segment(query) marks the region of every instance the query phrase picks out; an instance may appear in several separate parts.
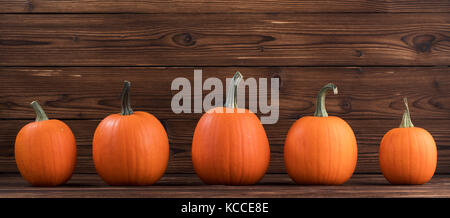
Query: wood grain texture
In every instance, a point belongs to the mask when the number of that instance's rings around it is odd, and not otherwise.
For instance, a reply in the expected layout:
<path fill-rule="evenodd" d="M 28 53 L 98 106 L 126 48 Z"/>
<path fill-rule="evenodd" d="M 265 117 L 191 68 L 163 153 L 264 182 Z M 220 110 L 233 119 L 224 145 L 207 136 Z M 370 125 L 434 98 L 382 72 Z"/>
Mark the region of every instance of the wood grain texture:
<path fill-rule="evenodd" d="M 154 185 L 145 187 L 118 187 L 108 186 L 96 175 L 76 174 L 66 185 L 58 187 L 30 187 L 18 174 L 0 176 L 0 198 L 37 198 L 41 197 L 50 198 L 71 198 L 75 197 L 90 198 L 168 198 L 204 198 L 208 197 L 223 198 L 296 198 L 300 197 L 307 198 L 393 198 L 419 197 L 434 198 L 450 197 L 450 177 L 442 175 L 433 177 L 428 184 L 417 186 L 392 186 L 380 175 L 354 175 L 346 184 L 339 186 L 299 186 L 294 184 L 287 174 L 276 174 L 266 175 L 257 185 L 247 186 L 204 185 L 195 175 L 166 175 Z"/>
<path fill-rule="evenodd" d="M 384 14 L 343 13 L 345 14 L 241 14 L 237 16 L 233 14 L 0 14 L 0 66 L 7 66 L 207 66 L 344 66 L 383 65 L 408 66 L 442 65 L 447 66 L 450 62 L 450 13 Z"/>
<path fill-rule="evenodd" d="M 0 0 L 0 179 L 0 196 L 11 197 L 129 197 L 120 189 L 99 187 L 104 185 L 96 175 L 75 175 L 68 186 L 43 191 L 28 187 L 17 175 L 9 176 L 4 173 L 17 173 L 14 157 L 14 139 L 20 128 L 33 120 L 34 114 L 28 103 L 37 99 L 51 118 L 61 119 L 69 125 L 76 135 L 78 150 L 76 173 L 94 174 L 95 170 L 92 160 L 91 141 L 96 126 L 106 115 L 119 112 L 119 98 L 123 80 L 130 80 L 132 84 L 131 96 L 134 109 L 148 111 L 159 118 L 168 132 L 170 143 L 170 160 L 166 175 L 156 188 L 144 189 L 127 189 L 132 196 L 189 197 L 239 196 L 256 197 L 330 197 L 380 197 L 449 197 L 446 187 L 450 170 L 450 91 L 450 76 L 448 68 L 450 59 L 450 0 L 372 0 L 302 0 L 226 1 L 180 0 L 158 1 L 140 0 L 106 1 L 92 0 Z M 271 160 L 268 173 L 262 183 L 253 190 L 247 187 L 235 189 L 224 187 L 205 188 L 193 174 L 190 151 L 193 130 L 201 114 L 174 114 L 170 106 L 172 96 L 179 91 L 170 90 L 171 82 L 178 77 L 185 77 L 193 83 L 193 69 L 203 69 L 203 78 L 216 77 L 223 81 L 237 70 L 241 71 L 245 78 L 280 78 L 280 121 L 274 125 L 265 125 L 271 147 Z M 284 188 L 293 184 L 285 173 L 283 158 L 283 143 L 290 126 L 300 117 L 313 114 L 315 97 L 320 87 L 329 82 L 337 83 L 340 94 L 327 97 L 327 108 L 330 114 L 342 117 L 352 126 L 358 141 L 358 154 L 357 175 L 345 186 L 333 188 L 309 187 L 305 189 Z M 429 184 L 417 188 L 384 186 L 388 183 L 380 175 L 360 175 L 366 173 L 379 174 L 378 147 L 382 136 L 391 128 L 398 126 L 403 109 L 402 97 L 408 97 L 414 124 L 431 131 L 438 145 L 438 176 Z M 92 189 L 80 186 L 93 183 Z M 186 191 L 180 194 L 180 187 Z"/>
<path fill-rule="evenodd" d="M 0 0 L 0 13 L 280 13 L 302 13 L 345 12 L 446 12 L 450 11 L 450 3 L 446 0 L 428 0 L 424 1 L 418 0 L 313 0 L 304 0 L 300 1 L 292 0 L 231 0 L 227 1 L 223 0 L 213 0 L 209 1 L 199 0 L 172 0 L 164 1 L 142 0 L 122 0 L 120 1 L 108 0 L 5 0 Z"/>
<path fill-rule="evenodd" d="M 446 89 L 450 86 L 449 67 L 423 67 L 419 68 L 405 67 L 302 67 L 218 67 L 208 68 L 148 67 L 114 67 L 110 68 L 84 67 L 8 67 L 0 69 L 0 115 L 0 119 L 34 119 L 34 112 L 28 103 L 37 99 L 51 118 L 64 119 L 102 119 L 109 114 L 120 112 L 120 95 L 124 79 L 132 82 L 131 93 L 131 101 L 134 109 L 150 112 L 162 120 L 171 119 L 200 119 L 201 113 L 175 114 L 171 108 L 171 99 L 179 90 L 171 90 L 171 83 L 175 78 L 184 77 L 190 80 L 192 87 L 194 83 L 194 69 L 203 69 L 203 79 L 217 76 L 225 85 L 225 78 L 230 78 L 238 69 L 245 78 L 278 78 L 280 82 L 280 119 L 297 119 L 301 116 L 314 113 L 315 98 L 320 88 L 331 81 L 338 86 L 339 94 L 327 96 L 327 109 L 331 115 L 338 115 L 346 119 L 400 119 L 404 107 L 401 97 L 408 97 L 413 119 L 439 120 L 450 119 L 450 92 Z M 205 90 L 203 96 L 210 92 Z"/>

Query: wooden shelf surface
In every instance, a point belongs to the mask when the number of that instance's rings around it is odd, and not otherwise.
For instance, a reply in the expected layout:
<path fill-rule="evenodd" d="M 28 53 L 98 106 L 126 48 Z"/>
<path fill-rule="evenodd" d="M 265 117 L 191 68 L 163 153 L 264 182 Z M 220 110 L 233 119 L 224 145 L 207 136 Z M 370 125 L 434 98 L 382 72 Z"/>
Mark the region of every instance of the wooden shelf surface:
<path fill-rule="evenodd" d="M 429 183 L 423 185 L 405 186 L 398 186 L 390 185 L 380 174 L 355 174 L 346 184 L 339 186 L 305 186 L 295 185 L 286 174 L 267 174 L 258 184 L 251 186 L 204 185 L 195 174 L 167 174 L 162 179 L 152 186 L 138 187 L 117 187 L 109 186 L 102 181 L 97 174 L 75 174 L 67 184 L 59 187 L 32 187 L 17 174 L 0 174 L 0 198 L 38 198 L 42 197 L 49 198 L 169 198 L 206 198 L 210 197 L 217 198 L 257 198 L 261 197 L 276 198 L 352 198 L 359 198 L 414 197 L 450 197 L 450 175 L 435 175 Z"/>

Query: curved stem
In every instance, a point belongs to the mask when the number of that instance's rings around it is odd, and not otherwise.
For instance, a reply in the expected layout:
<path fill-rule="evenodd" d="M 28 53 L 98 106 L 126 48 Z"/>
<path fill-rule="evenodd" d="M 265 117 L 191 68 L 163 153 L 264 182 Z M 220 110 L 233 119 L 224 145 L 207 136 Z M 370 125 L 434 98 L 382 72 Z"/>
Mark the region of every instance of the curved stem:
<path fill-rule="evenodd" d="M 238 70 L 235 75 L 233 77 L 229 85 L 227 92 L 226 98 L 225 107 L 230 108 L 237 108 L 237 88 L 239 83 L 243 77 L 241 73 Z"/>
<path fill-rule="evenodd" d="M 131 84 L 130 82 L 125 80 L 124 82 L 124 86 L 122 91 L 121 100 L 122 107 L 121 110 L 121 115 L 129 115 L 133 114 L 133 111 L 130 105 L 129 89 L 130 89 Z"/>
<path fill-rule="evenodd" d="M 411 120 L 410 115 L 407 99 L 408 98 L 403 98 L 404 103 L 406 108 L 403 114 L 402 121 L 401 120 L 400 128 L 407 128 L 414 127 L 414 126 Z"/>
<path fill-rule="evenodd" d="M 35 120 L 36 122 L 41 121 L 48 120 L 48 118 L 45 112 L 42 108 L 37 101 L 33 101 L 32 103 L 31 101 L 31 105 L 34 110 L 36 114 L 36 118 Z"/>
<path fill-rule="evenodd" d="M 338 90 L 336 85 L 332 83 L 330 83 L 322 87 L 317 96 L 316 103 L 316 109 L 314 115 L 314 116 L 319 117 L 328 117 L 328 114 L 325 107 L 325 100 L 326 94 L 328 90 L 333 90 L 334 95 L 335 94 L 338 94 Z"/>

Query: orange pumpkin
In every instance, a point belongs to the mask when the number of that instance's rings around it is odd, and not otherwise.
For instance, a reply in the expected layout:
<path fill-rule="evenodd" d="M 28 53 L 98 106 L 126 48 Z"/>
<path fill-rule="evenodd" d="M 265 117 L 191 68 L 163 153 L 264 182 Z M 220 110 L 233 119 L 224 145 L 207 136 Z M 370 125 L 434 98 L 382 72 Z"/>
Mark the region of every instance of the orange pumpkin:
<path fill-rule="evenodd" d="M 152 115 L 148 113 L 139 111 L 133 112 L 130 105 L 129 98 L 129 92 L 130 82 L 125 81 L 122 96 L 122 110 L 120 114 L 113 114 L 106 117 L 98 126 L 94 134 L 93 143 L 93 158 L 97 172 L 104 181 L 111 185 L 151 185 L 160 179 L 164 173 L 168 164 L 169 154 L 169 148 L 168 137 L 164 128 L 160 121 Z"/>
<path fill-rule="evenodd" d="M 411 121 L 409 109 L 406 98 L 404 98 L 406 109 L 403 114 L 402 122 L 399 128 L 392 129 L 385 134 L 381 142 L 379 152 L 379 161 L 381 170 L 385 178 L 392 184 L 423 184 L 429 181 L 432 177 L 435 171 L 437 163 L 437 151 L 435 142 L 431 134 L 423 128 L 415 127 L 414 126 Z"/>
<path fill-rule="evenodd" d="M 207 184 L 242 185 L 248 185 L 256 183 L 263 177 L 268 167 L 270 156 L 270 150 L 268 140 L 264 129 L 261 123 L 254 113 L 246 109 L 238 109 L 236 104 L 237 86 L 242 78 L 241 74 L 237 72 L 231 81 L 228 89 L 225 107 L 219 107 L 211 109 L 201 117 L 195 129 L 192 145 L 192 159 L 195 170 L 200 179 Z"/>
<path fill-rule="evenodd" d="M 353 175 L 357 160 L 357 145 L 355 136 L 352 129 L 343 119 L 333 116 L 328 116 L 325 107 L 325 98 L 327 90 L 333 90 L 336 95 L 338 91 L 335 85 L 330 83 L 324 86 L 320 91 L 317 97 L 316 104 L 316 110 L 314 116 L 305 116 L 295 122 L 289 131 L 285 142 L 284 153 L 285 167 L 290 177 L 298 184 L 312 184 L 335 185 L 341 184 L 347 181 Z"/>
<path fill-rule="evenodd" d="M 76 162 L 76 144 L 74 136 L 70 128 L 64 122 L 57 120 L 49 120 L 41 106 L 35 100 L 31 104 L 37 116 L 35 121 L 24 126 L 19 132 L 16 138 L 15 145 L 15 158 L 17 166 L 22 176 L 30 183 L 35 186 L 55 186 L 60 185 L 66 182 L 71 178 Z"/>

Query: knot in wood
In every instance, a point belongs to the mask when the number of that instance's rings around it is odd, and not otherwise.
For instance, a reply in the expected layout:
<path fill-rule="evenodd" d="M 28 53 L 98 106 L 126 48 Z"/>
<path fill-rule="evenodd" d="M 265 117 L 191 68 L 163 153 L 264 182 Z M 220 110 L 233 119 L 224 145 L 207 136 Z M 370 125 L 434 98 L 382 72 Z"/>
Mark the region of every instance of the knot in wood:
<path fill-rule="evenodd" d="M 436 39 L 436 37 L 432 35 L 426 34 L 428 35 L 420 35 L 413 38 L 413 44 L 415 48 L 418 52 L 423 53 L 430 52 L 433 43 Z"/>
<path fill-rule="evenodd" d="M 183 46 L 192 46 L 196 44 L 196 41 L 195 41 L 193 36 L 189 33 L 180 33 L 182 34 L 178 34 L 174 36 L 173 37 L 173 41 L 177 44 Z"/>

